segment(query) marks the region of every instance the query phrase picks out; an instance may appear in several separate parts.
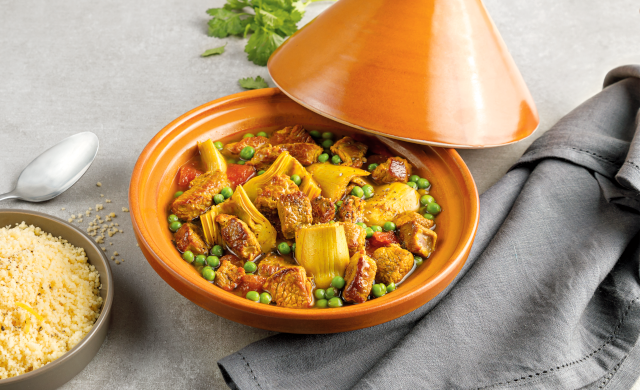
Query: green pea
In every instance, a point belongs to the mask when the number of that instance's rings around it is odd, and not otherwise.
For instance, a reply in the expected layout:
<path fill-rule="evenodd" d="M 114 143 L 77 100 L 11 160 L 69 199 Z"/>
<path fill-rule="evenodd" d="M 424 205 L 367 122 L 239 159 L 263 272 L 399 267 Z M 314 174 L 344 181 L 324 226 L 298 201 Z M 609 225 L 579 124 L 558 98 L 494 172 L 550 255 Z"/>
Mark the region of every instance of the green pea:
<path fill-rule="evenodd" d="M 329 132 L 326 132 L 322 133 L 322 138 L 325 139 L 333 139 L 334 135 L 333 133 Z"/>
<path fill-rule="evenodd" d="M 224 148 L 224 144 L 222 142 L 218 141 L 216 141 L 215 143 L 214 141 L 214 145 L 218 150 L 222 150 Z"/>
<path fill-rule="evenodd" d="M 225 201 L 225 197 L 221 194 L 216 194 L 213 198 L 214 201 L 216 205 L 221 203 Z"/>
<path fill-rule="evenodd" d="M 325 290 L 325 295 L 327 299 L 330 299 L 338 296 L 338 290 L 334 287 L 330 287 Z"/>
<path fill-rule="evenodd" d="M 364 192 L 362 188 L 358 186 L 354 186 L 351 192 L 351 194 L 359 198 L 361 198 L 364 196 Z"/>
<path fill-rule="evenodd" d="M 244 139 L 245 138 L 249 138 L 254 137 L 254 134 L 250 133 L 245 133 L 247 134 L 244 134 L 242 138 Z"/>
<path fill-rule="evenodd" d="M 366 199 L 370 198 L 374 196 L 374 190 L 372 186 L 367 184 L 362 187 L 363 192 Z"/>
<path fill-rule="evenodd" d="M 183 191 L 178 191 L 174 194 L 174 198 L 177 198 L 183 194 Z"/>
<path fill-rule="evenodd" d="M 182 254 L 182 258 L 189 263 L 191 263 L 194 261 L 195 257 L 192 251 L 186 251 Z"/>
<path fill-rule="evenodd" d="M 310 135 L 315 138 L 320 138 L 321 136 L 321 135 L 320 131 L 314 130 L 313 130 L 309 132 Z"/>
<path fill-rule="evenodd" d="M 423 258 L 419 256 L 414 256 L 414 261 L 417 267 L 418 267 L 423 264 Z"/>
<path fill-rule="evenodd" d="M 323 153 L 319 155 L 318 160 L 319 162 L 323 163 L 328 161 L 329 159 L 329 155 L 327 153 Z"/>
<path fill-rule="evenodd" d="M 325 299 L 326 297 L 326 291 L 323 289 L 318 288 L 314 291 L 314 295 L 316 299 Z"/>
<path fill-rule="evenodd" d="M 389 293 L 395 291 L 396 287 L 395 283 L 393 282 L 392 282 L 386 286 L 386 290 L 388 294 Z"/>
<path fill-rule="evenodd" d="M 333 145 L 333 141 L 329 139 L 325 139 L 321 144 L 323 148 L 328 149 Z"/>
<path fill-rule="evenodd" d="M 381 290 L 386 294 L 387 291 L 386 286 L 384 283 L 379 283 L 380 287 Z"/>
<path fill-rule="evenodd" d="M 331 221 L 328 223 L 333 224 L 335 223 L 335 221 Z"/>
<path fill-rule="evenodd" d="M 385 285 L 381 283 L 382 284 L 376 284 L 372 286 L 372 290 L 371 290 L 373 295 L 378 298 L 384 296 L 386 293 L 386 288 L 384 291 L 381 287 Z"/>
<path fill-rule="evenodd" d="M 328 303 L 327 299 L 321 299 L 317 301 L 316 302 L 315 306 L 319 308 L 326 308 L 328 304 Z"/>
<path fill-rule="evenodd" d="M 332 279 L 331 286 L 332 286 L 340 290 L 340 289 L 344 288 L 345 284 L 345 279 L 340 276 L 336 276 Z"/>
<path fill-rule="evenodd" d="M 419 189 L 418 188 L 417 184 L 415 182 L 411 182 L 411 181 L 406 184 L 415 190 Z"/>
<path fill-rule="evenodd" d="M 296 247 L 296 243 L 294 243 L 291 245 L 291 249 L 293 253 L 295 253 Z"/>
<path fill-rule="evenodd" d="M 430 195 L 423 195 L 420 199 L 420 203 L 424 206 L 426 206 L 431 203 L 435 202 L 435 199 Z"/>
<path fill-rule="evenodd" d="M 434 219 L 434 215 L 429 213 L 425 213 L 424 215 L 423 213 L 423 217 L 427 219 L 432 220 Z"/>
<path fill-rule="evenodd" d="M 343 205 L 343 201 L 339 200 L 341 201 L 337 201 L 336 204 L 339 208 L 340 207 Z"/>
<path fill-rule="evenodd" d="M 249 261 L 244 264 L 244 268 L 245 272 L 250 274 L 254 273 L 257 269 L 257 265 L 253 262 L 252 262 Z"/>
<path fill-rule="evenodd" d="M 224 187 L 221 191 L 221 193 L 224 197 L 225 199 L 229 199 L 233 194 L 233 189 L 232 191 L 231 187 Z"/>
<path fill-rule="evenodd" d="M 396 227 L 395 223 L 391 222 L 392 221 L 388 221 L 384 223 L 383 228 L 386 232 L 393 231 L 397 228 Z"/>
<path fill-rule="evenodd" d="M 291 251 L 291 247 L 285 242 L 280 242 L 282 243 L 278 244 L 278 250 L 280 253 L 281 254 L 286 255 L 290 253 Z"/>
<path fill-rule="evenodd" d="M 247 146 L 243 148 L 240 153 L 240 157 L 244 160 L 251 160 L 253 157 L 255 153 L 255 149 L 254 148 L 250 146 Z"/>
<path fill-rule="evenodd" d="M 378 164 L 374 163 L 370 164 L 369 164 L 367 168 L 369 172 L 373 172 L 378 166 Z"/>
<path fill-rule="evenodd" d="M 240 160 L 235 164 L 241 165 L 245 165 L 245 161 L 241 160 Z"/>
<path fill-rule="evenodd" d="M 210 254 L 213 256 L 221 257 L 223 254 L 223 250 L 222 246 L 219 245 L 214 245 L 210 251 Z"/>
<path fill-rule="evenodd" d="M 428 180 L 424 178 L 420 178 L 416 183 L 420 189 L 425 189 L 429 187 L 430 185 L 429 181 Z"/>
<path fill-rule="evenodd" d="M 176 215 L 172 214 L 168 216 L 168 222 L 170 223 L 179 221 L 179 219 Z"/>
<path fill-rule="evenodd" d="M 177 221 L 170 223 L 169 228 L 172 232 L 176 232 L 182 226 L 181 222 Z"/>
<path fill-rule="evenodd" d="M 337 165 L 338 165 L 343 162 L 342 161 L 339 155 L 333 155 L 331 159 L 332 164 Z"/>
<path fill-rule="evenodd" d="M 420 178 L 420 176 L 416 175 L 411 175 L 409 179 L 409 182 L 414 182 L 418 183 L 417 182 Z"/>
<path fill-rule="evenodd" d="M 256 135 L 260 137 L 266 137 L 264 138 L 268 137 L 268 134 L 265 132 L 258 132 Z"/>
<path fill-rule="evenodd" d="M 428 212 L 429 213 L 435 215 L 439 214 L 441 211 L 441 206 L 438 204 L 434 202 L 430 203 L 429 203 L 426 208 Z"/>
<path fill-rule="evenodd" d="M 258 176 L 264 174 L 265 172 L 265 170 L 261 170 L 257 172 L 257 174 Z"/>
<path fill-rule="evenodd" d="M 217 268 L 220 264 L 220 260 L 219 257 L 215 256 L 208 256 L 206 259 L 207 265 L 213 268 Z"/>
<path fill-rule="evenodd" d="M 246 295 L 246 299 L 256 302 L 259 302 L 260 298 L 260 294 L 256 291 L 248 291 Z"/>
<path fill-rule="evenodd" d="M 374 233 L 377 232 L 382 232 L 382 230 L 383 230 L 381 226 L 377 225 L 373 225 L 372 227 L 371 225 L 371 228 Z"/>
<path fill-rule="evenodd" d="M 264 292 L 260 294 L 260 303 L 264 304 L 268 304 L 267 305 L 271 303 L 272 299 L 271 295 L 268 292 Z"/>
<path fill-rule="evenodd" d="M 207 266 L 202 269 L 202 275 L 205 279 L 209 281 L 213 281 L 215 278 L 215 272 L 212 268 Z"/>
<path fill-rule="evenodd" d="M 358 222 L 355 224 L 363 228 L 364 229 L 368 228 L 367 227 L 365 223 L 361 222 Z"/>
<path fill-rule="evenodd" d="M 335 297 L 328 300 L 328 306 L 332 308 L 342 307 L 343 305 L 343 301 L 339 297 Z"/>
<path fill-rule="evenodd" d="M 299 175 L 295 174 L 291 176 L 290 177 L 290 178 L 295 184 L 299 186 L 301 183 L 301 177 Z"/>
<path fill-rule="evenodd" d="M 372 237 L 374 232 L 371 227 L 367 227 L 365 230 L 366 234 L 366 238 L 368 238 Z"/>
<path fill-rule="evenodd" d="M 198 266 L 204 266 L 206 261 L 206 256 L 200 254 L 195 257 L 195 265 Z"/>

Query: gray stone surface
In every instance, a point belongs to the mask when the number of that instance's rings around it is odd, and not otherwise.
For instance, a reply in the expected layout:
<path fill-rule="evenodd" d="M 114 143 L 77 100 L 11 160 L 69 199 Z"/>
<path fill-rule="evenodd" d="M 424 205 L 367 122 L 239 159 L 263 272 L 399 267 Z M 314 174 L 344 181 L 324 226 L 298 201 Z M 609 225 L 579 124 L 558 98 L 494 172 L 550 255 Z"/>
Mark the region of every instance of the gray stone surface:
<path fill-rule="evenodd" d="M 78 0 L 58 2 L 0 0 L 0 193 L 11 190 L 22 168 L 37 154 L 67 136 L 87 130 L 97 133 L 102 145 L 95 163 L 77 184 L 60 197 L 40 205 L 6 200 L 0 207 L 32 209 L 66 218 L 103 202 L 106 212 L 114 211 L 124 233 L 107 240 L 108 255 L 117 250 L 125 263 L 113 265 L 116 293 L 114 316 L 108 339 L 90 365 L 62 389 L 225 389 L 215 361 L 255 340 L 268 336 L 269 332 L 233 323 L 199 308 L 174 291 L 152 270 L 136 246 L 128 214 L 119 210 L 127 205 L 128 183 L 137 157 L 152 136 L 177 116 L 201 104 L 242 90 L 237 83 L 238 78 L 260 75 L 269 80 L 266 69 L 248 62 L 243 49 L 245 42 L 237 37 L 224 40 L 206 37 L 207 8 L 223 5 L 223 0 L 196 1 L 154 0 L 93 2 Z M 531 138 L 515 145 L 493 149 L 460 151 L 475 177 L 481 193 L 497 181 L 533 140 L 579 103 L 599 90 L 605 72 L 617 65 L 640 62 L 640 16 L 637 2 L 630 0 L 539 0 L 485 0 L 487 6 L 533 94 L 541 116 L 540 129 Z M 225 55 L 202 59 L 198 54 L 227 42 Z M 327 7 L 327 2 L 311 4 L 304 23 Z M 87 217 L 78 226 L 89 226 Z"/>

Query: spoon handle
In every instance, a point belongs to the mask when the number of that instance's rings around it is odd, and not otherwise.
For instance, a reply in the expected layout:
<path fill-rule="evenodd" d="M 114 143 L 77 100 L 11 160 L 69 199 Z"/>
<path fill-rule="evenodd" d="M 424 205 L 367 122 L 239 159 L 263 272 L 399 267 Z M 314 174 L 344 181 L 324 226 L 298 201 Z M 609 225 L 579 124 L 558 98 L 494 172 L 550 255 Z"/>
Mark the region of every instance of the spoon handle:
<path fill-rule="evenodd" d="M 7 199 L 18 198 L 18 196 L 14 194 L 13 190 L 12 192 L 7 193 L 3 194 L 0 194 L 0 201 Z"/>

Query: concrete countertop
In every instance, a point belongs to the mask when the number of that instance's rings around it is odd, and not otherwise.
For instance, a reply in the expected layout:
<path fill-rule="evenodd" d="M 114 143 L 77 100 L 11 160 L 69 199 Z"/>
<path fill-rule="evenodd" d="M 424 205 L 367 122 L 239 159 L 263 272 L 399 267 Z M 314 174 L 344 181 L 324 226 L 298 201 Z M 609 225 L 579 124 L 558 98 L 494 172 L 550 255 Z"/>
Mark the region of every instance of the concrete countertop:
<path fill-rule="evenodd" d="M 0 207 L 37 210 L 66 219 L 102 202 L 107 212 L 115 212 L 123 233 L 106 240 L 109 257 L 117 250 L 125 262 L 113 265 L 116 293 L 112 325 L 106 342 L 88 367 L 62 389 L 226 389 L 215 361 L 271 333 L 222 319 L 191 303 L 166 284 L 151 268 L 136 245 L 128 213 L 120 211 L 127 206 L 128 183 L 137 157 L 149 140 L 168 123 L 190 109 L 220 97 L 241 91 L 238 78 L 261 75 L 273 86 L 266 69 L 249 63 L 243 50 L 246 41 L 239 38 L 217 39 L 206 36 L 207 9 L 223 5 L 225 0 L 154 0 L 93 2 L 78 0 L 58 2 L 0 0 L 0 194 L 11 190 L 22 168 L 36 155 L 67 136 L 89 130 L 100 136 L 100 151 L 92 167 L 78 183 L 58 198 L 38 205 L 6 200 Z M 514 145 L 493 149 L 460 151 L 482 192 L 496 182 L 531 142 L 582 101 L 599 91 L 605 72 L 618 65 L 640 62 L 640 16 L 636 0 L 538 0 L 485 0 L 485 4 L 507 44 L 537 104 L 541 119 L 540 129 L 529 139 Z M 226 54 L 200 59 L 202 51 L 226 43 Z M 330 5 L 316 2 L 309 7 L 304 24 Z M 76 225 L 87 228 L 88 219 Z"/>

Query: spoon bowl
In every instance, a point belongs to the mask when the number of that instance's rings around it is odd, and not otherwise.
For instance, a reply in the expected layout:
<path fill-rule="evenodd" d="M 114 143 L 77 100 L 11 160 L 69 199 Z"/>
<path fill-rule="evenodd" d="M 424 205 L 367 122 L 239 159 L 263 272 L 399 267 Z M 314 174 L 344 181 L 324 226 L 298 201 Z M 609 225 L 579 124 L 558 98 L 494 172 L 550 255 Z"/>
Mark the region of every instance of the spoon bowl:
<path fill-rule="evenodd" d="M 50 148 L 34 159 L 21 173 L 14 191 L 4 194 L 0 194 L 0 200 L 15 198 L 31 202 L 42 202 L 58 196 L 69 188 L 83 175 L 92 163 L 98 151 L 99 145 L 98 137 L 90 132 L 83 132 L 69 137 Z"/>

